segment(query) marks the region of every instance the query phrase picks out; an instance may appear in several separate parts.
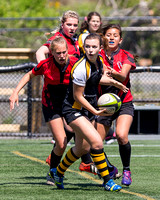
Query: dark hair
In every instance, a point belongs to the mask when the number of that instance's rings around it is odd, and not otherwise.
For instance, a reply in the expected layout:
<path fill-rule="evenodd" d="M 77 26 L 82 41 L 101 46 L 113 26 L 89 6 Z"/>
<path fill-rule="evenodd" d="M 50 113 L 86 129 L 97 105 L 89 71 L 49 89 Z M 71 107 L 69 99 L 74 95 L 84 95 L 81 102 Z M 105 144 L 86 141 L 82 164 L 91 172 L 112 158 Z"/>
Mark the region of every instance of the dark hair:
<path fill-rule="evenodd" d="M 105 35 L 107 31 L 108 30 L 112 28 L 115 28 L 119 30 L 120 38 L 122 38 L 122 33 L 121 26 L 118 24 L 105 24 L 107 25 L 103 25 L 102 30 L 103 35 Z"/>
<path fill-rule="evenodd" d="M 102 21 L 101 15 L 97 12 L 93 11 L 94 12 L 90 12 L 87 16 L 88 17 L 85 17 L 83 22 L 81 23 L 80 32 L 82 33 L 85 29 L 89 30 L 89 24 L 88 24 L 90 21 L 92 17 L 93 16 L 97 16 L 101 19 L 99 20 Z M 97 32 L 101 32 L 101 24 L 100 27 Z"/>
<path fill-rule="evenodd" d="M 100 35 L 95 33 L 92 33 L 90 34 L 86 37 L 84 41 L 84 46 L 87 39 L 98 39 L 101 47 L 102 43 L 102 40 Z"/>

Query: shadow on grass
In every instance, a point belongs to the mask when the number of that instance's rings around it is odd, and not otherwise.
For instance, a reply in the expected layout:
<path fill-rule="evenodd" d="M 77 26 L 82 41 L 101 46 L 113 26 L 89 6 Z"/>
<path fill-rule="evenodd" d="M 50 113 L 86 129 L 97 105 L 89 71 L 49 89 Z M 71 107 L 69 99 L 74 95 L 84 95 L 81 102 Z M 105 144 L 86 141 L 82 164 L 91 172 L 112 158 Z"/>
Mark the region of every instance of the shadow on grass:
<path fill-rule="evenodd" d="M 98 184 L 83 183 L 76 183 L 78 184 L 74 183 L 64 183 L 64 190 L 71 191 L 76 191 L 74 190 L 79 191 L 77 190 L 90 191 L 95 190 L 95 188 L 98 189 L 103 188 L 102 185 Z M 57 190 L 57 187 L 53 187 L 52 190 Z"/>

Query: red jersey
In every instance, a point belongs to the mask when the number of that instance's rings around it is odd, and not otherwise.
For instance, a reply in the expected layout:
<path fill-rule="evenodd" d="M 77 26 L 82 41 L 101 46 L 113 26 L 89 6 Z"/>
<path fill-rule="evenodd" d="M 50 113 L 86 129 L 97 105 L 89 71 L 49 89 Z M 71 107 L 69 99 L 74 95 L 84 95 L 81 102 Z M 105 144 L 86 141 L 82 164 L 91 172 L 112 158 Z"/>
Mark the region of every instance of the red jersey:
<path fill-rule="evenodd" d="M 72 55 L 78 58 L 80 57 L 79 45 L 77 40 L 75 39 L 73 39 L 64 34 L 61 30 L 60 32 L 57 32 L 53 35 L 55 36 L 53 36 L 47 40 L 48 41 L 44 44 L 43 45 L 48 47 L 48 49 L 50 45 L 52 40 L 55 39 L 56 36 L 60 36 L 64 38 L 66 40 L 68 47 L 68 54 L 71 55 Z M 50 54 L 49 55 L 50 57 Z"/>
<path fill-rule="evenodd" d="M 129 53 L 129 52 L 122 49 L 118 48 L 119 49 L 111 54 L 111 59 L 108 59 L 108 57 L 105 53 L 103 49 L 100 52 L 104 60 L 104 64 L 107 66 L 109 65 L 111 67 L 115 70 L 120 73 L 122 68 L 124 64 L 128 64 L 132 66 L 131 69 L 132 70 L 136 68 L 136 66 L 133 55 Z M 121 99 L 123 103 L 126 102 L 132 101 L 133 99 L 133 97 L 131 93 L 130 87 L 131 87 L 130 83 L 130 79 L 129 77 L 130 73 L 129 72 L 126 78 L 122 83 L 125 85 L 129 88 L 129 91 L 127 93 L 123 93 L 123 91 L 119 89 L 114 87 L 115 86 L 102 86 L 102 93 L 107 93 L 111 92 L 117 94 Z"/>
<path fill-rule="evenodd" d="M 70 56 L 66 64 L 63 68 L 56 62 L 53 56 L 50 56 L 50 57 L 40 62 L 36 67 L 32 69 L 32 73 L 35 75 L 43 75 L 44 77 L 44 82 L 42 94 L 42 104 L 46 106 L 46 107 L 50 107 L 52 108 L 56 106 L 62 105 L 62 103 L 66 94 L 67 88 L 69 84 L 69 80 L 70 74 L 72 67 L 77 60 L 78 60 L 76 57 Z"/>

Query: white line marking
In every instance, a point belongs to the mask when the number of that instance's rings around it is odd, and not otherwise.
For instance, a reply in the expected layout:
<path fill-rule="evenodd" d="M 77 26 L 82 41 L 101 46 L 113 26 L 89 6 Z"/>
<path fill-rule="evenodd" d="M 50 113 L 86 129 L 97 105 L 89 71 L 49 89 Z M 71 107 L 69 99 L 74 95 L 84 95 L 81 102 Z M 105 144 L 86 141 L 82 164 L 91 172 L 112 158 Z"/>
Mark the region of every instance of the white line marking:
<path fill-rule="evenodd" d="M 132 147 L 160 147 L 160 145 L 140 145 L 142 144 L 133 145 L 131 144 Z M 115 145 L 110 145 L 104 144 L 104 146 L 111 147 L 117 147 L 118 145 L 119 144 Z"/>
<path fill-rule="evenodd" d="M 156 157 L 154 158 L 159 157 L 160 157 L 160 155 L 131 155 L 131 157 L 137 157 L 135 158 L 141 157 L 139 158 L 146 157 Z M 120 157 L 120 155 L 109 155 L 107 154 L 108 157 Z"/>
<path fill-rule="evenodd" d="M 45 161 L 38 159 L 34 157 L 29 156 L 21 153 L 18 151 L 12 151 L 13 154 L 29 159 L 34 161 L 39 162 L 43 164 L 47 165 L 45 162 Z M 132 192 L 122 189 L 120 192 L 125 193 L 131 194 L 147 200 L 156 200 L 148 196 L 138 193 Z M 102 180 L 97 180 L 92 177 L 84 172 L 82 175 L 82 172 L 80 172 L 68 169 L 68 171 L 72 172 L 77 173 L 82 176 L 89 179 L 94 181 L 95 182 L 102 184 Z"/>

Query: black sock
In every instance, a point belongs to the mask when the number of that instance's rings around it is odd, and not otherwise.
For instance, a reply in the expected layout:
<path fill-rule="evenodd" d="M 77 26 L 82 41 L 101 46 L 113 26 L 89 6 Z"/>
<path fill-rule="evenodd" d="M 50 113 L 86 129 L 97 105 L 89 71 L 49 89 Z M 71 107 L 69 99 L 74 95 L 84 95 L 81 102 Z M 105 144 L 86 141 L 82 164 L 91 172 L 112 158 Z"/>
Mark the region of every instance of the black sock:
<path fill-rule="evenodd" d="M 131 150 L 131 146 L 129 141 L 128 143 L 124 145 L 120 145 L 119 143 L 119 150 L 123 166 L 123 170 L 129 170 L 130 172 L 130 162 Z"/>
<path fill-rule="evenodd" d="M 55 168 L 57 167 L 60 162 L 60 161 L 62 157 L 63 156 L 59 156 L 55 154 L 53 150 L 52 149 L 51 155 L 50 168 L 50 169 Z"/>
<path fill-rule="evenodd" d="M 67 138 L 67 144 L 74 136 L 75 138 L 75 134 L 74 133 L 69 131 L 65 128 L 64 127 Z"/>
<path fill-rule="evenodd" d="M 108 159 L 107 155 L 106 154 L 107 153 L 103 153 L 105 154 L 105 161 L 106 160 L 109 172 L 113 171 L 114 167 L 110 162 Z"/>
<path fill-rule="evenodd" d="M 83 162 L 86 164 L 92 163 L 93 162 L 91 158 L 90 153 L 88 153 L 81 156 L 82 163 Z"/>

